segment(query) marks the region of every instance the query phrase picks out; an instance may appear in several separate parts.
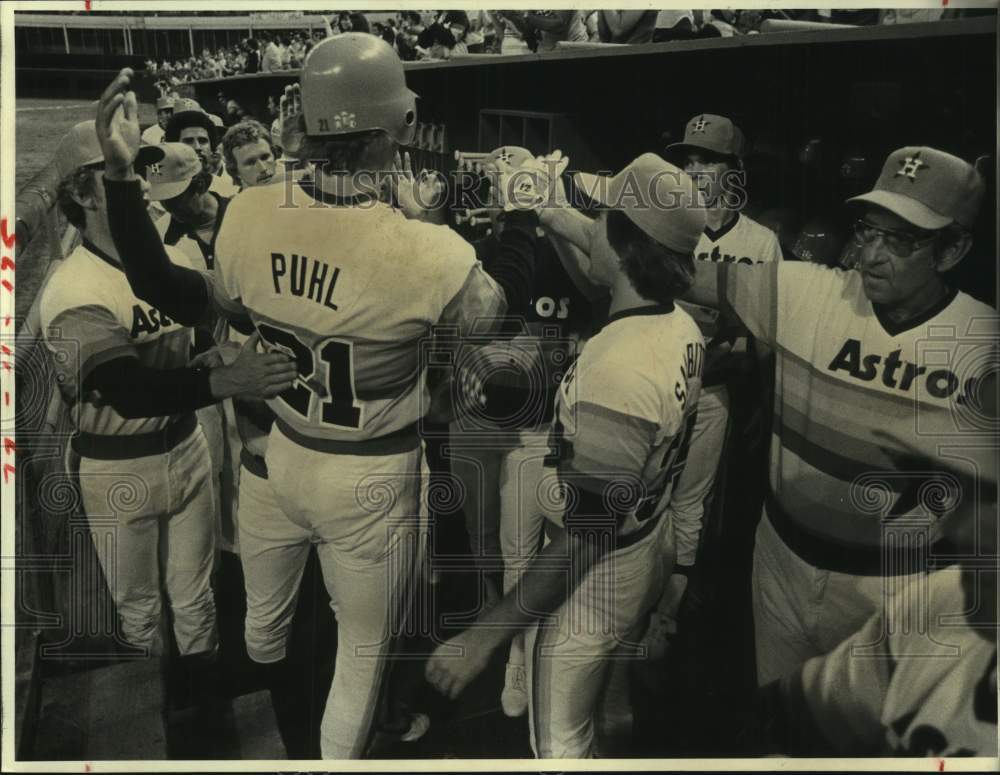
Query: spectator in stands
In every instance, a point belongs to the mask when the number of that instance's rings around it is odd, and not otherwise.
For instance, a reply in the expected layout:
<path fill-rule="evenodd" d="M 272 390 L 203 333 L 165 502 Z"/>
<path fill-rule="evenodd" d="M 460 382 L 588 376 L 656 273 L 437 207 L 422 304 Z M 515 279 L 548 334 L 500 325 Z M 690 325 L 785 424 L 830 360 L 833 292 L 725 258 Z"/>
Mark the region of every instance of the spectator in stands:
<path fill-rule="evenodd" d="M 439 59 L 448 59 L 455 55 L 468 53 L 465 38 L 469 29 L 469 19 L 464 11 L 449 11 L 442 14 L 429 26 L 421 33 L 418 39 L 417 53 L 420 58 Z"/>
<path fill-rule="evenodd" d="M 623 11 L 599 11 L 598 25 L 600 40 L 605 43 L 628 44 L 639 44 L 652 42 L 653 34 L 655 29 L 658 12 L 654 10 L 647 11 L 633 10 Z"/>
<path fill-rule="evenodd" d="M 243 72 L 252 74 L 260 71 L 261 67 L 261 63 L 260 44 L 258 40 L 251 38 L 246 42 L 245 50 L 246 52 L 246 58 L 243 69 Z"/>
<path fill-rule="evenodd" d="M 266 73 L 280 71 L 281 67 L 281 57 L 280 52 L 270 33 L 263 30 L 260 34 L 263 48 L 261 58 L 261 72 Z"/>
<path fill-rule="evenodd" d="M 240 189 L 275 182 L 276 163 L 270 130 L 256 120 L 251 119 L 240 122 L 230 127 L 222 138 L 222 152 L 226 170 Z"/>
<path fill-rule="evenodd" d="M 157 101 L 156 105 L 157 111 L 157 123 L 149 127 L 142 133 L 141 138 L 142 142 L 149 145 L 156 145 L 162 142 L 167 125 L 174 109 L 174 100 L 168 96 L 161 96 Z"/>
<path fill-rule="evenodd" d="M 289 69 L 290 67 L 291 56 L 290 43 L 286 36 L 276 36 L 276 41 L 281 63 L 281 69 Z"/>
<path fill-rule="evenodd" d="M 560 11 L 543 11 L 535 13 L 504 12 L 504 16 L 519 30 L 531 49 L 539 51 L 551 51 L 556 49 L 559 42 L 563 41 L 574 42 L 586 42 L 588 39 L 582 11 Z M 537 40 L 537 45 L 532 47 L 532 40 Z"/>
<path fill-rule="evenodd" d="M 425 28 L 420 13 L 413 11 L 404 11 L 402 15 L 401 28 L 396 37 L 395 47 L 400 59 L 404 61 L 411 61 L 417 59 L 417 49 L 419 38 Z"/>
<path fill-rule="evenodd" d="M 396 20 L 390 17 L 387 21 L 382 30 L 381 36 L 389 45 L 394 46 L 397 33 L 396 24 Z"/>

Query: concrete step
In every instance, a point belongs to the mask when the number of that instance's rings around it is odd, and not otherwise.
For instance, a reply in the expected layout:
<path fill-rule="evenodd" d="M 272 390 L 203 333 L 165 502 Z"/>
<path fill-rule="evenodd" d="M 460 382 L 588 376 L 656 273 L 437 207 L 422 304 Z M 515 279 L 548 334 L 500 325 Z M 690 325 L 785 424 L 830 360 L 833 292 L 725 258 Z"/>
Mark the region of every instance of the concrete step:
<path fill-rule="evenodd" d="M 269 691 L 264 690 L 238 697 L 233 700 L 233 714 L 239 746 L 239 758 L 246 760 L 270 760 L 287 759 L 287 753 L 279 730 Z"/>
<path fill-rule="evenodd" d="M 167 758 L 163 681 L 160 658 L 146 658 L 46 679 L 42 684 L 39 719 L 31 758 L 46 760 L 161 760 Z"/>
<path fill-rule="evenodd" d="M 268 760 L 287 759 L 287 754 L 278 727 L 269 691 L 260 691 L 228 699 L 220 698 L 210 707 L 189 706 L 169 713 L 168 724 L 170 759 L 239 760 Z"/>

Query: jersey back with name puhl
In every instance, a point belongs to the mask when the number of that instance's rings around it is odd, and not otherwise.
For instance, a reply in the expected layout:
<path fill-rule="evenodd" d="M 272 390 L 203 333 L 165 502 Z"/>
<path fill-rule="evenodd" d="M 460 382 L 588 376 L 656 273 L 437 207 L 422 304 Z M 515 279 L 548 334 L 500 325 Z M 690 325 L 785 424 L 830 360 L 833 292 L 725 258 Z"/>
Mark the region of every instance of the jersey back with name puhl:
<path fill-rule="evenodd" d="M 294 356 L 300 375 L 294 386 L 269 402 L 280 422 L 302 436 L 320 440 L 359 441 L 397 432 L 413 424 L 428 406 L 420 345 L 447 307 L 469 281 L 476 264 L 473 248 L 450 229 L 409 220 L 400 212 L 376 201 L 337 207 L 312 198 L 309 185 L 296 183 L 290 186 L 267 186 L 248 189 L 232 200 L 216 242 L 217 280 L 213 287 L 218 305 L 231 315 L 248 314 L 266 344 Z"/>

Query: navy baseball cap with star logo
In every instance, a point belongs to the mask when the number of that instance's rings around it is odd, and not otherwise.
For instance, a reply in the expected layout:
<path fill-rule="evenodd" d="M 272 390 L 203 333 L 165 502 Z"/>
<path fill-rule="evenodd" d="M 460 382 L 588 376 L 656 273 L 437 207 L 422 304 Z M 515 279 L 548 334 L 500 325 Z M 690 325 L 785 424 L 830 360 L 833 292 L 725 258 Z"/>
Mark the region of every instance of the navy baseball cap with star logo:
<path fill-rule="evenodd" d="M 746 149 L 746 140 L 741 130 L 728 118 L 718 115 L 705 113 L 694 117 L 687 123 L 683 141 L 667 146 L 666 151 L 671 157 L 686 151 L 706 150 L 719 155 L 742 158 Z"/>
<path fill-rule="evenodd" d="M 905 147 L 892 152 L 887 159 L 872 191 L 849 199 L 849 203 L 858 202 L 871 204 L 885 209 L 922 229 L 937 230 L 956 223 L 966 228 L 971 228 L 979 211 L 985 191 L 985 182 L 972 165 L 958 157 L 930 147 Z"/>

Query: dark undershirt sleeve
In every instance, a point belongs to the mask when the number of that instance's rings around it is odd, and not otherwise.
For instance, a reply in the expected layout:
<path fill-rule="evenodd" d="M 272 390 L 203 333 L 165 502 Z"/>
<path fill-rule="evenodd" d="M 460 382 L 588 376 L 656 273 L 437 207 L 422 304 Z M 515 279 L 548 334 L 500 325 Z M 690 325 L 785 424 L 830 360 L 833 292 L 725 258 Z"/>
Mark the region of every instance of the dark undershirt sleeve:
<path fill-rule="evenodd" d="M 188 367 L 164 370 L 142 366 L 135 357 L 121 357 L 106 362 L 94 368 L 84 382 L 83 389 L 85 394 L 95 390 L 99 392 L 102 399 L 124 417 L 132 419 L 136 418 L 165 416 L 193 411 L 216 402 L 211 392 L 209 379 L 210 369 L 206 367 Z"/>
<path fill-rule="evenodd" d="M 204 277 L 200 272 L 173 264 L 169 259 L 159 235 L 146 210 L 139 181 L 114 181 L 104 178 L 110 231 L 130 285 L 135 294 L 183 325 L 193 326 L 202 321 L 211 310 L 212 300 Z"/>
<path fill-rule="evenodd" d="M 528 306 L 532 296 L 535 270 L 535 229 L 538 223 L 537 216 L 534 212 L 514 211 L 507 214 L 496 253 L 484 268 L 503 290 L 509 314 L 517 314 Z"/>

